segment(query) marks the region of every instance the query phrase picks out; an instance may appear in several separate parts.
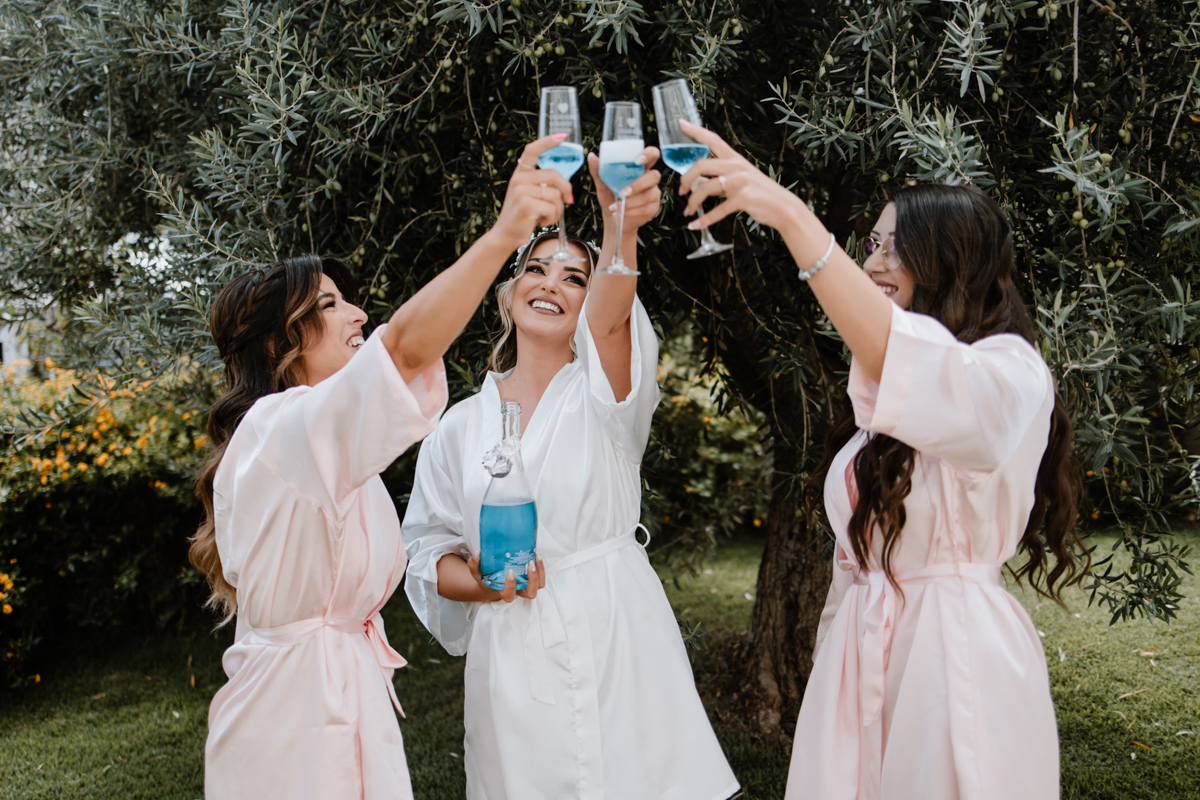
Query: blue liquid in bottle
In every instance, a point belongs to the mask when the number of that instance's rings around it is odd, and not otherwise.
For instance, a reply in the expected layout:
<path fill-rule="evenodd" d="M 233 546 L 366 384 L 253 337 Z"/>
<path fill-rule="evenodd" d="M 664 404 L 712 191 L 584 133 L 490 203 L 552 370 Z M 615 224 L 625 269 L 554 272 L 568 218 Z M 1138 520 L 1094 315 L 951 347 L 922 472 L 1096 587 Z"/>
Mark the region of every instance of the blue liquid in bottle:
<path fill-rule="evenodd" d="M 701 144 L 673 144 L 662 147 L 662 158 L 667 165 L 679 174 L 684 174 L 699 160 L 708 156 L 710 148 Z"/>
<path fill-rule="evenodd" d="M 568 180 L 581 168 L 584 162 L 584 148 L 578 144 L 565 142 L 542 154 L 538 160 L 538 166 L 543 169 L 553 169 Z"/>
<path fill-rule="evenodd" d="M 520 405 L 515 402 L 503 402 L 501 406 L 503 429 L 502 439 L 483 462 L 491 477 L 482 501 L 480 516 L 480 571 L 483 582 L 491 588 L 503 590 L 508 572 L 513 571 L 518 591 L 528 584 L 528 566 L 536 557 L 537 514 L 530 485 L 525 474 L 520 449 Z"/>
<path fill-rule="evenodd" d="M 481 557 L 480 568 L 484 583 L 495 589 L 503 589 L 509 570 L 515 574 L 517 590 L 526 588 L 528 580 L 528 565 L 535 557 L 537 514 L 533 501 L 517 505 L 482 505 L 480 520 Z"/>

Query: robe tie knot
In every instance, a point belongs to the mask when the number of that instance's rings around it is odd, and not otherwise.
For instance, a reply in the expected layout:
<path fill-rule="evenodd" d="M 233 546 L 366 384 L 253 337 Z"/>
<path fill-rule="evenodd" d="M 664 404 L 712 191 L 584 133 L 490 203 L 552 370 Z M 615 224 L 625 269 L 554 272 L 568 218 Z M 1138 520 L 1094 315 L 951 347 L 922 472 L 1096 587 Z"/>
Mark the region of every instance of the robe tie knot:
<path fill-rule="evenodd" d="M 862 626 L 859 639 L 860 688 L 859 695 L 861 723 L 864 727 L 874 724 L 881 716 L 886 684 L 885 673 L 889 660 L 894 628 L 897 597 L 896 590 L 883 570 L 863 571 L 855 565 L 850 567 L 854 572 L 854 582 L 866 592 L 862 602 Z M 1001 567 L 995 564 L 975 563 L 943 563 L 895 574 L 893 579 L 899 585 L 944 584 L 968 582 L 980 585 L 1002 586 Z M 839 561 L 839 566 L 848 567 Z"/>
<path fill-rule="evenodd" d="M 289 647 L 297 645 L 324 629 L 331 629 L 349 635 L 364 635 L 382 673 L 392 702 L 401 716 L 405 716 L 396 694 L 392 679 L 395 670 L 406 665 L 406 660 L 390 646 L 387 640 L 381 615 L 377 611 L 365 619 L 327 617 L 306 619 L 277 626 L 263 628 L 251 627 L 247 636 L 248 643 L 282 647 Z"/>

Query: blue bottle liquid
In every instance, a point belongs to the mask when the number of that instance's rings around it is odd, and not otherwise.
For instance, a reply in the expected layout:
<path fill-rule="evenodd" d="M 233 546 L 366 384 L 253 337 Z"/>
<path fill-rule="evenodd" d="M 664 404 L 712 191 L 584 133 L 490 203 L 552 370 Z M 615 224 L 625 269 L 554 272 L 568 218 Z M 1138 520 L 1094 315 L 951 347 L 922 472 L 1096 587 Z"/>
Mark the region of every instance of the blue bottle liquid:
<path fill-rule="evenodd" d="M 502 439 L 483 462 L 491 477 L 483 498 L 480 515 L 480 571 L 483 582 L 491 588 L 503 590 L 508 572 L 513 571 L 518 591 L 527 587 L 528 581 L 528 566 L 536 557 L 537 513 L 531 489 L 524 471 L 520 448 L 520 404 L 506 401 L 501 406 L 503 425 Z"/>
<path fill-rule="evenodd" d="M 581 168 L 584 162 L 584 150 L 582 146 L 574 143 L 565 142 L 542 154 L 538 160 L 538 166 L 543 169 L 553 169 L 568 180 Z"/>
<path fill-rule="evenodd" d="M 515 574 L 517 589 L 525 589 L 528 578 L 528 566 L 535 556 L 537 517 L 535 504 L 531 501 L 517 505 L 482 505 L 480 521 L 481 555 L 480 569 L 484 582 L 492 588 L 503 589 L 509 570 Z"/>
<path fill-rule="evenodd" d="M 699 160 L 708 156 L 710 148 L 701 144 L 672 144 L 662 147 L 662 158 L 667 165 L 679 174 L 684 174 Z"/>

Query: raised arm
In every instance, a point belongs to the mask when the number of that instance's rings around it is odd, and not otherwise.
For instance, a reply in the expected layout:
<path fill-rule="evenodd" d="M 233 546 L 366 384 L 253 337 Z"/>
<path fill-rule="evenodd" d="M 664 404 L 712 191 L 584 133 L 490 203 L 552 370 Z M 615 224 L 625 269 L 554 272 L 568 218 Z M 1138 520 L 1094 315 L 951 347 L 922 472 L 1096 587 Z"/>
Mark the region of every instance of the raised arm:
<path fill-rule="evenodd" d="M 618 402 L 623 401 L 631 391 L 631 339 L 630 318 L 637 286 L 637 276 L 603 274 L 593 276 L 586 307 L 587 321 L 599 355 L 601 365 Z M 661 198 L 659 185 L 662 173 L 652 168 L 660 156 L 656 147 L 646 147 L 637 161 L 647 167 L 646 173 L 625 189 L 627 194 L 622 256 L 630 268 L 637 269 L 637 230 L 657 215 Z M 600 205 L 605 210 L 603 241 L 597 267 L 603 268 L 612 262 L 616 248 L 617 228 L 616 199 L 599 177 L 599 158 L 594 154 L 588 154 L 588 166 L 594 180 Z"/>
<path fill-rule="evenodd" d="M 699 161 L 680 181 L 680 194 L 690 194 L 685 214 L 697 213 L 706 198 L 724 194 L 726 200 L 688 225 L 693 230 L 704 228 L 737 211 L 744 211 L 761 224 L 774 228 L 780 232 L 799 268 L 809 269 L 830 250 L 831 236 L 804 201 L 760 171 L 713 132 L 680 119 L 681 128 L 690 136 L 708 146 L 715 157 Z M 828 317 L 868 377 L 875 381 L 880 380 L 889 336 L 892 303 L 842 248 L 834 244 L 826 266 L 808 282 Z M 696 179 L 702 176 L 719 178 L 693 187 Z"/>
<path fill-rule="evenodd" d="M 406 301 L 392 316 L 384 334 L 384 343 L 404 379 L 410 381 L 438 361 L 464 328 L 507 259 L 538 227 L 552 224 L 562 217 L 563 203 L 574 201 L 570 184 L 553 170 L 537 170 L 533 168 L 540 154 L 560 144 L 564 135 L 542 137 L 527 145 L 509 182 L 501 212 L 495 225 L 479 239 L 450 267 L 442 272 Z"/>

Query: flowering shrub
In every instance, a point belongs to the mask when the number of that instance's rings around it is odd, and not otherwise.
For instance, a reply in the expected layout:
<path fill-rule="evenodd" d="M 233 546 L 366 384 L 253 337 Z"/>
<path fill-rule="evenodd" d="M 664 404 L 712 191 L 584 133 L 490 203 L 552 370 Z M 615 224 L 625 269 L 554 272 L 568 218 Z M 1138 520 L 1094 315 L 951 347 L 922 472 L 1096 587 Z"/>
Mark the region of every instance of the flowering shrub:
<path fill-rule="evenodd" d="M 202 514 L 190 490 L 206 441 L 199 409 L 165 400 L 162 392 L 147 393 L 148 384 L 136 383 L 118 387 L 103 377 L 91 382 L 106 388 L 102 394 L 79 398 L 79 377 L 46 361 L 42 379 L 18 373 L 19 363 L 0 368 L 0 425 L 12 432 L 20 414 L 36 413 L 50 423 L 33 435 L 0 437 L 0 653 L 10 684 L 34 680 L 31 669 L 35 648 L 98 631 L 110 636 L 115 626 L 164 626 L 181 623 L 200 606 L 203 581 L 186 560 L 186 539 Z M 74 411 L 68 419 L 62 411 L 70 406 Z"/>

